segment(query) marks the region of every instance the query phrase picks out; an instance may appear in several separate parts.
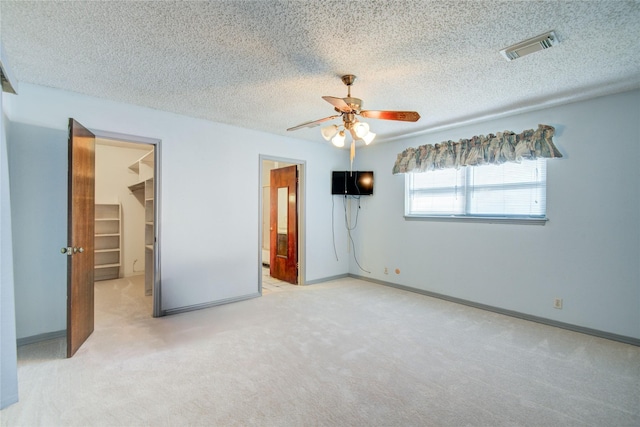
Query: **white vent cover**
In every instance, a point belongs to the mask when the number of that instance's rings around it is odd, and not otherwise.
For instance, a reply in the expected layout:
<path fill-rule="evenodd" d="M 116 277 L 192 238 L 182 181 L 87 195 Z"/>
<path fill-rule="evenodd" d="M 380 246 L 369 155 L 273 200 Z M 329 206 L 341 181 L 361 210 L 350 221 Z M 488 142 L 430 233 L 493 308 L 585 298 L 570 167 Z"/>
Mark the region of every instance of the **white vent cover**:
<path fill-rule="evenodd" d="M 500 53 L 509 61 L 511 61 L 518 58 L 541 50 L 547 49 L 559 43 L 554 31 L 550 31 L 550 32 L 531 38 L 501 50 Z"/>

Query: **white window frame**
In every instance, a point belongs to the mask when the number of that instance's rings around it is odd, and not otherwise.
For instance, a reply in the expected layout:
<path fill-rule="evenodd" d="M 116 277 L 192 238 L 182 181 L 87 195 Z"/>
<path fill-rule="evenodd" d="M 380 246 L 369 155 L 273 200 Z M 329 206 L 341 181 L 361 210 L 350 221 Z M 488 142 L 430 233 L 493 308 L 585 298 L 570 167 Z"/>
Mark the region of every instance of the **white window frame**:
<path fill-rule="evenodd" d="M 470 204 L 468 199 L 472 196 L 473 191 L 467 191 L 467 186 L 472 184 L 472 174 L 465 173 L 464 182 L 447 188 L 454 189 L 460 196 L 464 198 L 464 214 L 410 213 L 410 206 L 411 194 L 413 190 L 411 187 L 412 178 L 410 173 L 405 174 L 405 194 L 404 198 L 405 202 L 404 216 L 406 220 L 419 220 L 469 222 L 510 223 L 515 223 L 544 225 L 548 219 L 546 215 L 546 196 L 544 203 L 544 214 L 540 216 L 514 215 L 487 215 L 471 213 L 469 211 Z M 542 178 L 541 182 L 526 182 L 518 184 L 506 184 L 503 188 L 524 188 L 543 185 L 543 190 L 546 195 L 547 182 L 546 177 L 546 159 L 538 159 L 533 161 L 538 162 L 538 167 Z M 483 186 L 478 185 L 474 187 L 476 191 L 493 185 Z M 492 165 L 481 166 L 482 168 L 497 167 Z M 440 191 L 446 191 L 446 189 L 435 190 L 434 193 Z M 432 173 L 430 170 L 422 173 Z"/>

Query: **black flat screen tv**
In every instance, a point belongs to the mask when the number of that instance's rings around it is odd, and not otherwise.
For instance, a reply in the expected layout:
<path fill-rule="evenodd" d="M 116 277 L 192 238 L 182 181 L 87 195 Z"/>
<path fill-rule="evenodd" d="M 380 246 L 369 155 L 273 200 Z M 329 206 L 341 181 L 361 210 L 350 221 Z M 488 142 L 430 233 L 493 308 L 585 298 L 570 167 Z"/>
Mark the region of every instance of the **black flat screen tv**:
<path fill-rule="evenodd" d="M 374 176 L 372 171 L 332 171 L 332 195 L 352 195 L 356 196 L 363 195 L 373 195 Z"/>

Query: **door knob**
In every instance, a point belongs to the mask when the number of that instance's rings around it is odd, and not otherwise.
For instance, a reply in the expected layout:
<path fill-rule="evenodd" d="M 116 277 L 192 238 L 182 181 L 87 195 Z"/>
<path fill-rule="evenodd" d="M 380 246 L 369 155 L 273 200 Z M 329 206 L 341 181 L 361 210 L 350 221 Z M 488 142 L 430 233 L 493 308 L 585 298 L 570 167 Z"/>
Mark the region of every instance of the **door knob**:
<path fill-rule="evenodd" d="M 76 253 L 82 253 L 84 252 L 84 248 L 82 247 L 64 247 L 59 251 L 63 254 L 70 256 Z"/>

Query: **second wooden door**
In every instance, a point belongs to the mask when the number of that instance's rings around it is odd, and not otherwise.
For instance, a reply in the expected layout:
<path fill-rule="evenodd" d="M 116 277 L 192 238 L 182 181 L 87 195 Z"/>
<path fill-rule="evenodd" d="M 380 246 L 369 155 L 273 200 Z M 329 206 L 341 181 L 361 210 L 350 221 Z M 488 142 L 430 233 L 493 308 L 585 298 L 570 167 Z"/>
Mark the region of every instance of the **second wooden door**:
<path fill-rule="evenodd" d="M 297 285 L 298 271 L 298 251 L 297 244 L 298 240 L 297 193 L 298 179 L 297 165 L 272 170 L 270 177 L 270 276 Z"/>

